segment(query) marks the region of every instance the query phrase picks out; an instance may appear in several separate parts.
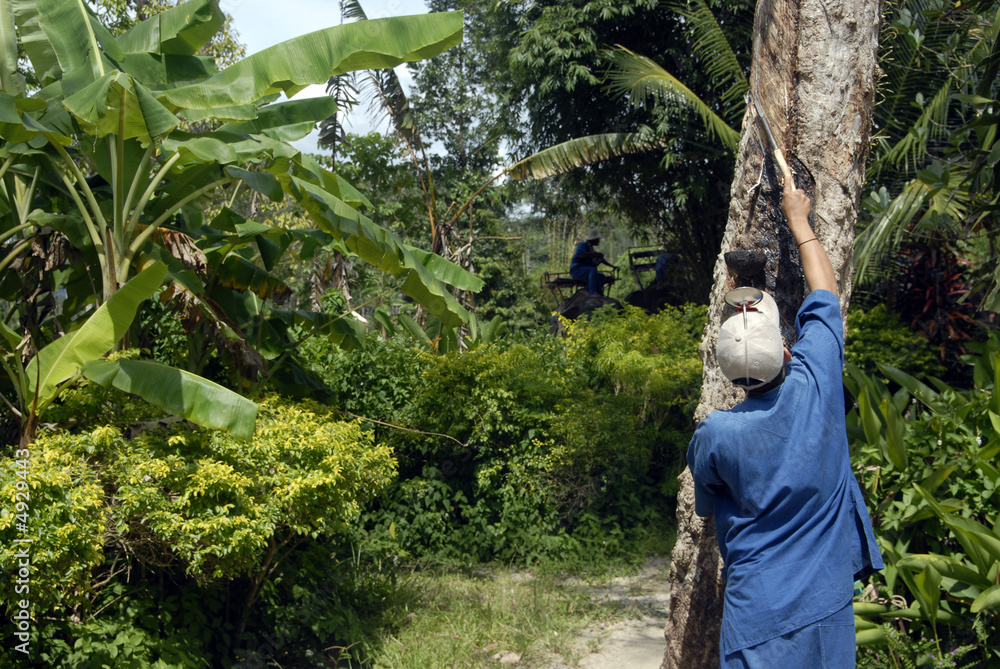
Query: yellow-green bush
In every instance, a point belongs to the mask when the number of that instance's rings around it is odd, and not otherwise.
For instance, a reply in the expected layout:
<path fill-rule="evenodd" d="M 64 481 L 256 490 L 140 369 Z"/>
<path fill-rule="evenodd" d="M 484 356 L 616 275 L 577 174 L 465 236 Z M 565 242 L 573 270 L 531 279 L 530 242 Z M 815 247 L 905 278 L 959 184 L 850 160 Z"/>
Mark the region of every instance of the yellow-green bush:
<path fill-rule="evenodd" d="M 328 409 L 310 401 L 294 402 L 273 398 L 262 402 L 255 436 L 248 442 L 181 422 L 157 423 L 130 439 L 120 426 L 103 426 L 87 432 L 45 432 L 31 448 L 29 475 L 32 508 L 27 524 L 31 538 L 31 598 L 35 616 L 68 605 L 87 604 L 93 573 L 112 553 L 136 566 L 173 571 L 195 578 L 228 579 L 255 574 L 267 561 L 272 563 L 295 538 L 342 534 L 395 475 L 395 462 L 388 447 L 376 445 L 356 421 L 344 422 Z M 0 488 L 5 509 L 0 514 L 0 534 L 4 601 L 11 607 L 17 526 L 12 512 L 17 480 L 15 458 L 4 457 L 0 469 Z"/>
<path fill-rule="evenodd" d="M 85 601 L 90 590 L 91 571 L 104 561 L 103 544 L 106 527 L 104 493 L 97 469 L 88 462 L 89 454 L 95 451 L 101 435 L 57 433 L 43 436 L 29 449 L 27 461 L 16 452 L 0 460 L 0 563 L 3 574 L 0 593 L 9 613 L 21 599 L 32 602 L 34 614 L 73 607 Z M 16 584 L 20 551 L 27 548 L 30 564 L 27 583 Z M 26 515 L 19 515 L 18 501 L 27 502 Z M 18 543 L 17 539 L 29 539 L 31 543 Z M 18 474 L 26 470 L 26 487 L 25 480 Z"/>

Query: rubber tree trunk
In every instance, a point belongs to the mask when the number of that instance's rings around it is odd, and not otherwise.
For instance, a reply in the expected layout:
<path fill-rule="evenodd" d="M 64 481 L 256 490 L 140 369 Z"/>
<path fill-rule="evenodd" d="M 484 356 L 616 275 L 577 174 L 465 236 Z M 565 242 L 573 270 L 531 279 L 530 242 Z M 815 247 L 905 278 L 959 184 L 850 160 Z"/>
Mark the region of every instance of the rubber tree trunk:
<path fill-rule="evenodd" d="M 869 149 L 873 102 L 878 74 L 877 41 L 882 6 L 878 0 L 761 0 L 756 8 L 750 85 L 794 174 L 797 186 L 807 191 L 813 202 L 811 224 L 831 257 L 838 278 L 842 308 L 846 312 L 851 290 L 853 238 Z M 732 188 L 730 212 L 720 254 L 715 269 L 708 321 L 701 348 L 705 371 L 701 398 L 695 417 L 699 421 L 714 410 L 730 408 L 742 400 L 742 393 L 723 379 L 715 361 L 715 347 L 727 290 L 747 284 L 769 291 L 780 305 L 788 345 L 794 344 L 793 318 L 806 293 L 796 245 L 782 217 L 780 173 L 750 110 L 744 121 Z M 718 649 L 724 587 L 713 523 L 694 514 L 693 483 L 688 469 L 684 471 L 677 505 L 678 537 L 670 566 L 671 606 L 666 630 L 667 646 L 662 669 L 687 669 L 719 666 Z M 767 260 L 762 271 L 743 265 L 727 266 L 723 253 L 748 249 Z"/>

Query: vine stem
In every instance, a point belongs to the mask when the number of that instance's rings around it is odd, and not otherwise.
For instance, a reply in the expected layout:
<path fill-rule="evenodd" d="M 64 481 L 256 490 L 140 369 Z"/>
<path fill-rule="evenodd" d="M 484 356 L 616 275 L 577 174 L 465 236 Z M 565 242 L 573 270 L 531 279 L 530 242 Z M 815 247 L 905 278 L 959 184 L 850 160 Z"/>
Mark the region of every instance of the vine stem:
<path fill-rule="evenodd" d="M 461 441 L 447 434 L 425 431 L 406 427 L 354 414 L 353 413 L 337 409 L 332 409 L 333 412 L 361 420 L 370 422 L 406 432 L 432 436 L 442 437 L 453 441 L 464 448 L 468 448 L 469 444 Z"/>

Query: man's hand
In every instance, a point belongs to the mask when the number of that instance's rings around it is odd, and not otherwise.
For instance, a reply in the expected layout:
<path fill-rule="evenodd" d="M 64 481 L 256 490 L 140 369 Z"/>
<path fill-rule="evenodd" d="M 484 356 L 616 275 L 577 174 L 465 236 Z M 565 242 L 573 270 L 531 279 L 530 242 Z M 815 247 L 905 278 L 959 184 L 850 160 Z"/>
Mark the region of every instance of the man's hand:
<path fill-rule="evenodd" d="M 795 187 L 791 180 L 787 178 L 782 203 L 782 209 L 788 224 L 798 246 L 801 261 L 807 284 L 810 290 L 823 289 L 838 295 L 836 276 L 827 253 L 810 226 L 808 218 L 811 210 L 811 201 L 804 191 Z"/>
<path fill-rule="evenodd" d="M 782 210 L 794 234 L 796 227 L 806 226 L 807 232 L 811 232 L 811 228 L 809 228 L 808 217 L 811 210 L 811 202 L 804 190 L 795 188 L 791 180 L 786 180 L 785 188 L 782 203 Z"/>

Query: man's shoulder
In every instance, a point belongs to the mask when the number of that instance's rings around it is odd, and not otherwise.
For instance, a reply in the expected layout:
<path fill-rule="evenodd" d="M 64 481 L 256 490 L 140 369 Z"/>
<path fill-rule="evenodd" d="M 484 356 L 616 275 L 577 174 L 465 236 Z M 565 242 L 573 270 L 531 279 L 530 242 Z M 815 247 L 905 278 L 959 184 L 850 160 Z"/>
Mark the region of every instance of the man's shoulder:
<path fill-rule="evenodd" d="M 743 430 L 749 425 L 755 422 L 756 417 L 752 402 L 745 401 L 729 409 L 721 409 L 708 414 L 698 427 L 696 431 L 696 437 L 700 431 L 703 438 L 710 438 L 714 437 L 721 438 L 735 430 Z"/>
<path fill-rule="evenodd" d="M 840 301 L 837 295 L 826 290 L 818 289 L 810 293 L 801 304 L 797 315 L 800 327 L 810 320 L 822 320 L 831 325 L 835 323 L 842 324 L 842 318 Z"/>

